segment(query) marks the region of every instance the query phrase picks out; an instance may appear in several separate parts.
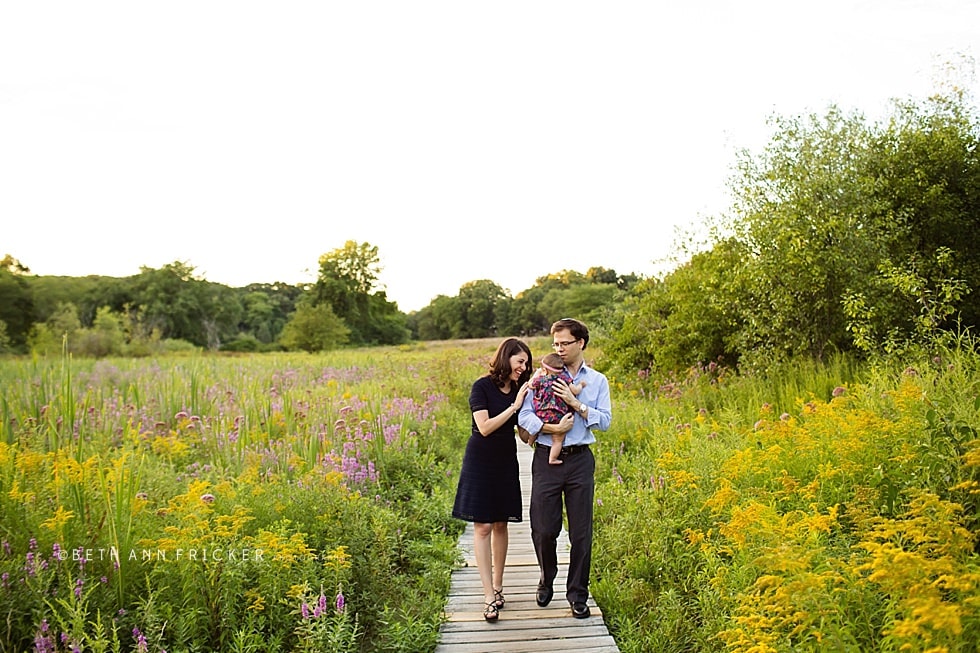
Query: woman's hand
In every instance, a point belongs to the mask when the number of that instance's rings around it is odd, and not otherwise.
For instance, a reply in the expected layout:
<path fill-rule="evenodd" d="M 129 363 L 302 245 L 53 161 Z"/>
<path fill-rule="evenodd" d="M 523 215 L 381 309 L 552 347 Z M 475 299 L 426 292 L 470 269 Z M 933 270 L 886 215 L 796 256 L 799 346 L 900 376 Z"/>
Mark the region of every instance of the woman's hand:
<path fill-rule="evenodd" d="M 517 428 L 518 434 L 520 438 L 523 442 L 529 446 L 533 445 L 537 438 L 537 434 L 531 434 L 526 430 L 519 426 Z"/>
<path fill-rule="evenodd" d="M 523 403 L 529 390 L 530 386 L 530 381 L 525 383 L 519 388 L 515 401 L 515 405 L 519 408 Z"/>

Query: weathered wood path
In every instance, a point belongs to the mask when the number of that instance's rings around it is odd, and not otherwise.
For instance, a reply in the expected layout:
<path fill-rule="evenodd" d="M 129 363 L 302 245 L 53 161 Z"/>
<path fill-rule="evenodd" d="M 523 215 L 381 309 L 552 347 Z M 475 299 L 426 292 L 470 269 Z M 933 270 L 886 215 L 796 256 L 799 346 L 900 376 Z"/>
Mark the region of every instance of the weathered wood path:
<path fill-rule="evenodd" d="M 524 510 L 523 521 L 509 526 L 509 547 L 503 588 L 506 604 L 496 622 L 487 622 L 483 616 L 483 592 L 472 551 L 473 533 L 472 524 L 467 525 L 459 544 L 466 564 L 453 572 L 446 611 L 447 621 L 442 625 L 436 653 L 481 653 L 495 651 L 511 653 L 532 653 L 550 651 L 575 651 L 579 653 L 618 653 L 619 649 L 606 627 L 598 607 L 590 597 L 591 617 L 584 619 L 575 619 L 564 596 L 568 557 L 567 533 L 563 531 L 559 539 L 559 572 L 554 584 L 554 598 L 547 608 L 536 606 L 535 595 L 539 574 L 530 534 L 528 511 L 531 484 L 530 466 L 534 450 L 517 440 Z"/>

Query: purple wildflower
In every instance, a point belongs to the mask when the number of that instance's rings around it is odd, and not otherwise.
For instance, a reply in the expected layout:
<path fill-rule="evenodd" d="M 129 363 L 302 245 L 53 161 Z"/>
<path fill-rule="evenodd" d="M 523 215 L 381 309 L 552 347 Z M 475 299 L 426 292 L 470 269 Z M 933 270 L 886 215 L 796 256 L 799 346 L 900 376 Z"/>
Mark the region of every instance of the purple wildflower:
<path fill-rule="evenodd" d="M 138 627 L 134 627 L 132 633 L 136 643 L 138 653 L 148 653 L 148 643 L 145 637 Z"/>
<path fill-rule="evenodd" d="M 34 639 L 34 651 L 37 653 L 55 653 L 56 649 L 56 641 L 48 634 L 49 630 L 49 626 L 45 618 L 41 623 L 39 630 Z"/>

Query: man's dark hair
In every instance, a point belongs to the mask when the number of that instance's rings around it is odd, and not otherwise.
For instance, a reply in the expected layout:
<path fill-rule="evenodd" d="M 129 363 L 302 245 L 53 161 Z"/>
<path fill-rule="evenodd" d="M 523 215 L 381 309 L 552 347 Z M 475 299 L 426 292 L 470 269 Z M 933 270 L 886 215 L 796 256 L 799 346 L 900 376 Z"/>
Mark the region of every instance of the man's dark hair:
<path fill-rule="evenodd" d="M 573 318 L 563 318 L 553 323 L 550 332 L 552 334 L 559 330 L 567 329 L 576 340 L 583 339 L 583 344 L 582 349 L 585 350 L 589 341 L 589 331 L 585 324 Z"/>

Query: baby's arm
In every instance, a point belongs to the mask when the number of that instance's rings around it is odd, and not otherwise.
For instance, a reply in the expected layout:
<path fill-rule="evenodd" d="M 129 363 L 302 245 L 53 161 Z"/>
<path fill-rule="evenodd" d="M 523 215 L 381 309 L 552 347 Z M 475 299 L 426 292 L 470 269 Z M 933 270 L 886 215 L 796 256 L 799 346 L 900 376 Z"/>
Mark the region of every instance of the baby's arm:
<path fill-rule="evenodd" d="M 559 378 L 571 391 L 576 397 L 582 390 L 586 386 L 586 382 L 584 380 L 577 383 L 573 382 L 572 378 L 565 371 Z"/>

